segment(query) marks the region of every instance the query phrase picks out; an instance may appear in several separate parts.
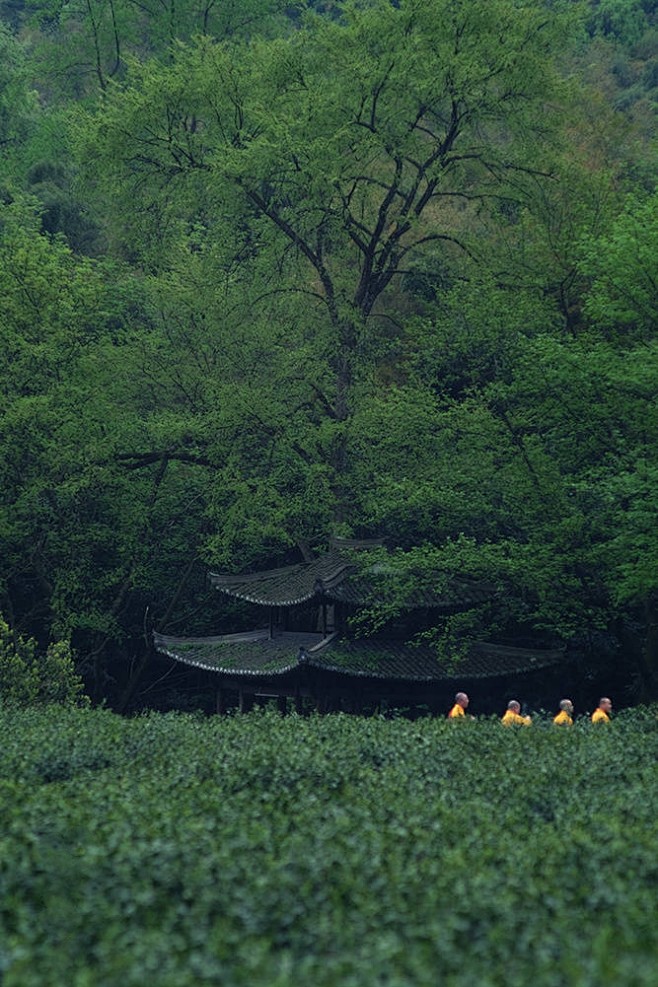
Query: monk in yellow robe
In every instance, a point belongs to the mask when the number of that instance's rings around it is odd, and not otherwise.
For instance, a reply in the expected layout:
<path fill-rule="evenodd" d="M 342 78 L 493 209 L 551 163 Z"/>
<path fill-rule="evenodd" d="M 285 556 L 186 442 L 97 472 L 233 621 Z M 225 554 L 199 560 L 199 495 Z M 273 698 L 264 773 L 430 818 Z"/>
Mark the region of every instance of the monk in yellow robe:
<path fill-rule="evenodd" d="M 516 700 L 510 700 L 507 705 L 507 709 L 500 722 L 505 726 L 519 725 L 520 726 L 526 726 L 530 725 L 532 721 L 530 716 L 521 716 L 521 704 Z"/>
<path fill-rule="evenodd" d="M 449 711 L 448 716 L 449 719 L 457 719 L 464 718 L 466 714 L 465 713 L 470 701 L 468 695 L 463 692 L 458 692 L 455 696 L 455 703 L 451 710 Z"/>
<path fill-rule="evenodd" d="M 612 708 L 612 701 L 607 697 L 602 697 L 599 701 L 598 707 L 593 713 L 591 717 L 591 723 L 610 723 L 611 719 L 610 715 Z"/>
<path fill-rule="evenodd" d="M 559 707 L 560 711 L 553 719 L 553 724 L 560 726 L 573 726 L 573 719 L 574 707 L 572 701 L 569 699 L 564 699 L 560 701 Z"/>

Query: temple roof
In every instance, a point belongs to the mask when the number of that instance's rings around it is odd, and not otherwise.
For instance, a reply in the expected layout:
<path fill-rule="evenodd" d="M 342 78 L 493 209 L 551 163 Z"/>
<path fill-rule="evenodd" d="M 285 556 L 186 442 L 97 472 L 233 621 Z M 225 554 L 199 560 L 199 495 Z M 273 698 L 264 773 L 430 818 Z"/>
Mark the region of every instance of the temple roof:
<path fill-rule="evenodd" d="M 328 552 L 311 561 L 276 569 L 244 574 L 228 574 L 210 573 L 209 578 L 213 586 L 222 593 L 257 604 L 271 606 L 289 606 L 299 604 L 318 596 L 355 605 L 394 602 L 394 594 L 387 586 L 386 569 L 377 563 L 369 572 L 358 566 L 353 556 L 334 544 Z M 429 588 L 417 588 L 404 603 L 409 608 L 430 607 L 450 612 L 459 609 L 466 609 L 490 599 L 495 590 L 487 584 L 464 578 L 452 579 L 448 587 L 439 591 Z M 364 547 L 364 542 L 344 546 L 348 548 Z"/>
<path fill-rule="evenodd" d="M 257 604 L 287 606 L 298 604 L 311 599 L 318 594 L 327 594 L 356 570 L 356 566 L 337 551 L 332 551 L 315 560 L 277 569 L 239 575 L 209 573 L 209 578 L 213 586 L 221 592 Z"/>
<path fill-rule="evenodd" d="M 234 677 L 268 677 L 286 674 L 304 666 L 349 676 L 396 680 L 428 681 L 481 678 L 526 672 L 556 664 L 564 660 L 564 651 L 557 649 L 546 650 L 519 648 L 483 642 L 473 644 L 465 657 L 453 663 L 441 661 L 433 648 L 389 640 L 366 639 L 346 640 L 334 634 L 324 638 L 319 634 L 284 632 L 271 637 L 267 628 L 251 632 L 204 638 L 178 638 L 154 634 L 156 650 L 180 662 Z"/>

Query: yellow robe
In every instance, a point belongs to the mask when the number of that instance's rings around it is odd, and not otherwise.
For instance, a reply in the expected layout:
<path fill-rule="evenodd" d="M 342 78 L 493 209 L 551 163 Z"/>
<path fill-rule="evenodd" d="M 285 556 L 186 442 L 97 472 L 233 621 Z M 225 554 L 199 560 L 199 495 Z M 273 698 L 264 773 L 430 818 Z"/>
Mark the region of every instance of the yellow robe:
<path fill-rule="evenodd" d="M 573 720 L 571 716 L 565 711 L 567 710 L 562 710 L 553 720 L 554 725 L 558 725 L 573 726 Z"/>
<path fill-rule="evenodd" d="M 515 725 L 522 725 L 526 726 L 531 724 L 531 716 L 523 716 L 513 711 L 508 709 L 501 719 L 501 723 L 506 726 Z"/>
<path fill-rule="evenodd" d="M 603 709 L 597 708 L 593 713 L 591 717 L 591 723 L 610 723 L 611 721 L 610 717 Z"/>

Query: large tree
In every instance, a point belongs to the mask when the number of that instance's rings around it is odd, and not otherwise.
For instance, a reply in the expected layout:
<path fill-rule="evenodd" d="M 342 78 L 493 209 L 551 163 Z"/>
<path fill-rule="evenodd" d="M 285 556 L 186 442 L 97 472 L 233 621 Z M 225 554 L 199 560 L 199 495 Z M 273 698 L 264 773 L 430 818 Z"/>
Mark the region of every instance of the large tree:
<path fill-rule="evenodd" d="M 556 130 L 552 123 L 560 103 L 554 54 L 565 33 L 565 16 L 539 2 L 409 0 L 400 4 L 342 5 L 333 18 L 310 15 L 292 38 L 235 45 L 208 38 L 175 49 L 170 62 L 151 62 L 134 70 L 128 85 L 112 90 L 82 135 L 83 161 L 96 172 L 96 190 L 111 205 L 118 249 L 128 250 L 158 278 L 189 277 L 202 283 L 203 313 L 197 303 L 194 346 L 205 346 L 211 334 L 230 350 L 238 336 L 243 365 L 260 356 L 261 390 L 253 389 L 249 420 L 255 431 L 238 471 L 249 478 L 257 498 L 278 485 L 268 448 L 275 459 L 286 449 L 283 476 L 316 469 L 326 490 L 320 497 L 329 525 L 354 516 L 355 414 L 386 374 L 395 377 L 409 303 L 403 279 L 429 250 L 449 264 L 457 252 L 477 253 L 476 216 L 493 204 L 522 202 L 550 167 Z M 209 368 L 212 386 L 236 387 L 245 370 Z M 282 489 L 281 535 L 297 529 L 296 512 L 286 519 L 287 493 Z M 215 440 L 215 466 L 221 468 L 230 452 Z M 212 313 L 213 327 L 202 341 L 197 326 Z M 261 401 L 266 380 L 273 392 Z M 262 341 L 271 329 L 273 345 Z"/>

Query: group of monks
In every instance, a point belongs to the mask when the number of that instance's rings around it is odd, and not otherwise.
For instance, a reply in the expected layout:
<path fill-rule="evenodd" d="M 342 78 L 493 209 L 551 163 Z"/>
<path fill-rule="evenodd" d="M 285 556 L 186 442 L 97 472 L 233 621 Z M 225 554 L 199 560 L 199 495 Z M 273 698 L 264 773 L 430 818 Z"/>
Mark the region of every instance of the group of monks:
<path fill-rule="evenodd" d="M 521 705 L 518 700 L 513 699 L 508 702 L 506 710 L 500 721 L 505 726 L 529 726 L 532 721 L 532 717 L 521 715 Z M 574 706 L 570 699 L 562 699 L 559 704 L 559 711 L 553 719 L 553 723 L 558 726 L 573 726 Z M 612 701 L 607 697 L 601 697 L 597 707 L 591 715 L 591 723 L 607 723 L 611 722 Z M 466 711 L 470 701 L 468 695 L 463 692 L 457 692 L 454 705 L 448 714 L 448 719 L 458 719 L 466 716 Z"/>

